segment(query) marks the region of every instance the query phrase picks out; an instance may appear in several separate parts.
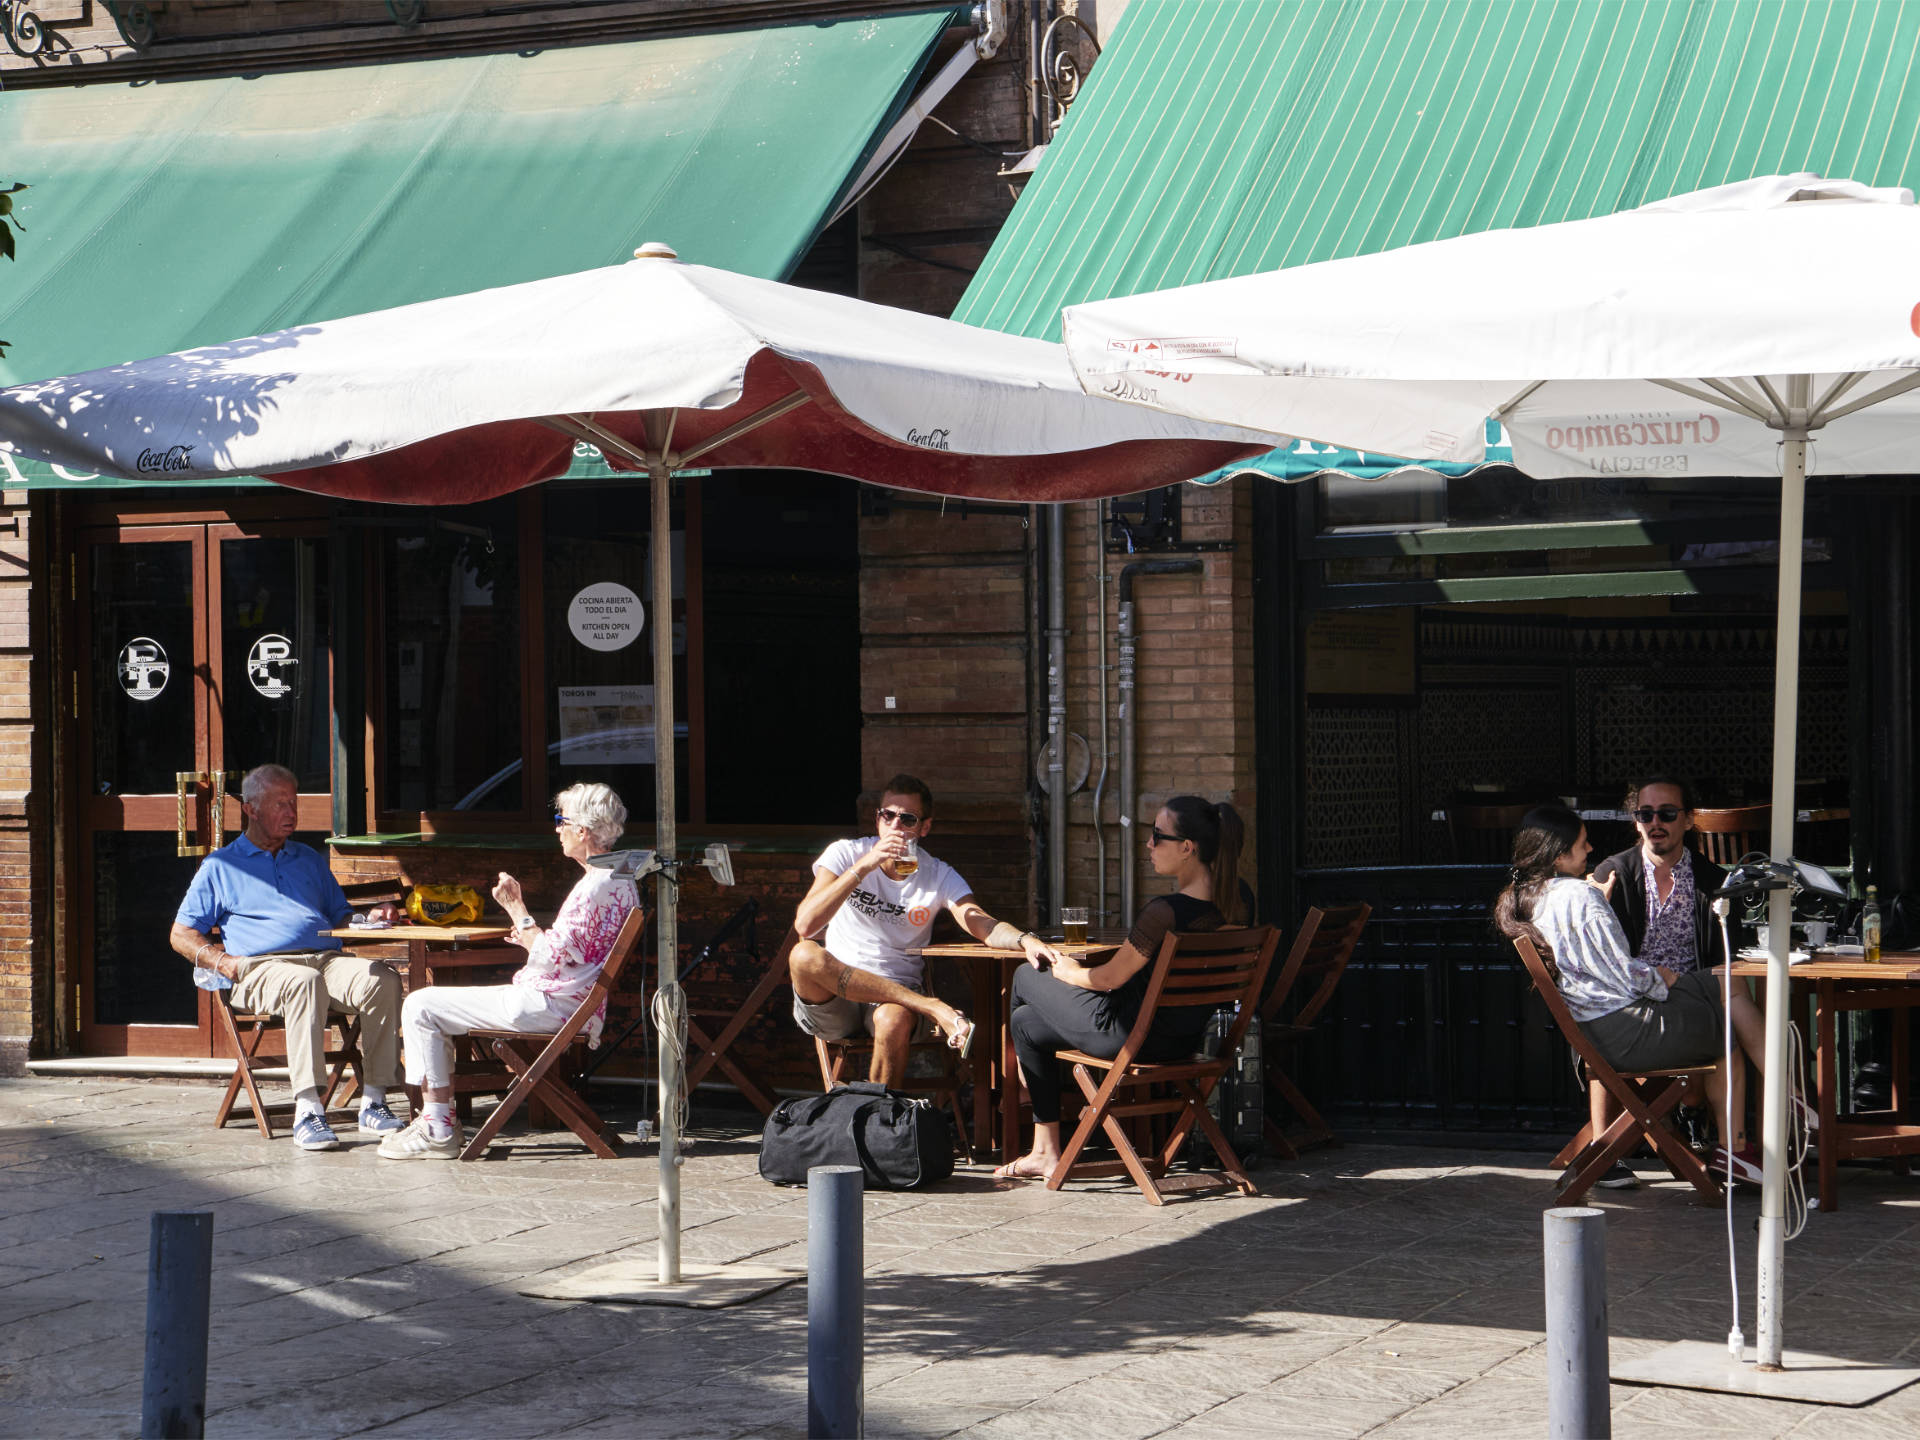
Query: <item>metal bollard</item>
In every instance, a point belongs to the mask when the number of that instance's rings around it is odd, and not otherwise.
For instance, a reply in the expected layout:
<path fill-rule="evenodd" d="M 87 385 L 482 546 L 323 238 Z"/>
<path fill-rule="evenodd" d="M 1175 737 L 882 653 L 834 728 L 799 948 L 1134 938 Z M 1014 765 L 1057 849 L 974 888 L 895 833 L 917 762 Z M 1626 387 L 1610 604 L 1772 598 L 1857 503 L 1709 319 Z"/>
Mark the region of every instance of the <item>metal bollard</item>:
<path fill-rule="evenodd" d="M 1596 1208 L 1567 1207 L 1544 1212 L 1545 1298 L 1548 1373 L 1548 1434 L 1552 1440 L 1608 1440 L 1611 1436 L 1604 1212 Z"/>
<path fill-rule="evenodd" d="M 808 1171 L 808 1440 L 859 1440 L 864 1428 L 863 1171 L 855 1166 L 818 1166 Z"/>
<path fill-rule="evenodd" d="M 199 1440 L 204 1435 L 212 1249 L 214 1217 L 210 1211 L 152 1213 L 141 1431 L 142 1440 Z"/>

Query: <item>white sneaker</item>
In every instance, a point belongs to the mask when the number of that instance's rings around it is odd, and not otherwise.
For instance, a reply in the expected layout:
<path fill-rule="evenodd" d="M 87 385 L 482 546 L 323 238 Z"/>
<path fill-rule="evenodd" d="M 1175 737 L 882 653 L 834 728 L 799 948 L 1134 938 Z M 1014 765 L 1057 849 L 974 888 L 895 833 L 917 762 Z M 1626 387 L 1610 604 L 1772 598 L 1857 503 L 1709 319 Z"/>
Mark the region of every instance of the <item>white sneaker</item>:
<path fill-rule="evenodd" d="M 457 1160 L 463 1147 L 462 1130 L 456 1125 L 444 1138 L 435 1138 L 431 1135 L 426 1118 L 422 1116 L 398 1131 L 387 1135 L 381 1140 L 376 1152 L 378 1158 L 398 1160 Z"/>

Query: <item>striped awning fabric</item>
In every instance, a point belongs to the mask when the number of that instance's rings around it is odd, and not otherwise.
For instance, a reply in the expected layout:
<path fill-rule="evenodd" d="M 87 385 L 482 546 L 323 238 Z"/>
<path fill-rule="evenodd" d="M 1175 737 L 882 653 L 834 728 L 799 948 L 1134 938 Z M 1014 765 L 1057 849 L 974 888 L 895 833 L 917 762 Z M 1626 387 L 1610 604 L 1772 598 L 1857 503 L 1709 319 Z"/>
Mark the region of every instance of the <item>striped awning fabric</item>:
<path fill-rule="evenodd" d="M 1755 175 L 1807 171 L 1920 189 L 1920 4 L 1904 0 L 1609 0 L 1134 0 L 954 316 L 967 322 L 1057 340 L 1062 306 L 1484 231 L 1584 218 Z M 1248 467 L 1289 478 L 1325 470 L 1376 476 L 1393 463 L 1314 447 L 1315 453 L 1278 452 Z"/>

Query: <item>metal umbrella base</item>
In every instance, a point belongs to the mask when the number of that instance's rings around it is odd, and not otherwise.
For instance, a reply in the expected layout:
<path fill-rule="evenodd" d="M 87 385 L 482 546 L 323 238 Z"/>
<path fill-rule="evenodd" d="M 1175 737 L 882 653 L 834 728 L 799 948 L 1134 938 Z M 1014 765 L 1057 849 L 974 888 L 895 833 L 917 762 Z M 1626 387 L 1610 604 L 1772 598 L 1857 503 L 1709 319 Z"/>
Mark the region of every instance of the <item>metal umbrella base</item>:
<path fill-rule="evenodd" d="M 1784 1352 L 1782 1369 L 1762 1371 L 1754 1362 L 1755 1347 L 1746 1347 L 1743 1361 L 1734 1361 L 1725 1343 L 1680 1341 L 1635 1359 L 1612 1364 L 1611 1379 L 1618 1383 L 1746 1395 L 1816 1404 L 1855 1407 L 1871 1404 L 1920 1378 L 1920 1368 L 1888 1366 L 1788 1349 Z"/>

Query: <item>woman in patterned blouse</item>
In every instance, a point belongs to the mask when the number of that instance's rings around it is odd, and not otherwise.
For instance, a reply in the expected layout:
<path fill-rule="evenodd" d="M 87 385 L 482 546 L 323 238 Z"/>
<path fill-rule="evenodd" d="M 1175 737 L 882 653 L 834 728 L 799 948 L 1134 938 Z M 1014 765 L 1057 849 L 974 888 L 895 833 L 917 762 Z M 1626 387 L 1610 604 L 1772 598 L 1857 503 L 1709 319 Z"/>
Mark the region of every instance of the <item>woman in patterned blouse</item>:
<path fill-rule="evenodd" d="M 1731 1063 L 1723 1051 L 1725 1024 L 1720 982 L 1709 967 L 1682 975 L 1635 956 L 1601 886 L 1583 878 L 1591 848 L 1580 816 L 1562 805 L 1542 805 L 1526 814 L 1515 836 L 1510 881 L 1495 903 L 1494 920 L 1505 936 L 1528 938 L 1548 965 L 1572 1015 L 1603 1058 L 1620 1071 L 1642 1071 L 1714 1064 L 1707 1086 L 1715 1114 L 1731 1132 L 1715 1152 L 1711 1166 L 1743 1181 L 1760 1182 L 1760 1157 L 1747 1138 L 1745 1069 L 1739 1051 L 1759 1070 L 1764 1060 L 1764 1019 L 1742 986 L 1731 989 L 1735 1052 Z"/>
<path fill-rule="evenodd" d="M 477 1028 L 549 1033 L 559 1030 L 592 987 L 639 895 L 632 878 L 587 864 L 591 857 L 608 852 L 624 830 L 627 811 L 617 795 L 603 783 L 573 786 L 556 796 L 554 819 L 563 853 L 584 870 L 551 925 L 542 929 L 527 910 L 519 881 L 503 871 L 491 893 L 516 925 L 508 940 L 528 950 L 526 961 L 506 986 L 428 986 L 409 995 L 401 1011 L 407 1081 L 423 1088 L 424 1112 L 409 1126 L 384 1138 L 377 1153 L 382 1159 L 457 1159 L 464 1143 L 452 1112 L 453 1037 Z M 589 1042 L 597 1044 L 605 1003 L 586 1029 Z"/>

